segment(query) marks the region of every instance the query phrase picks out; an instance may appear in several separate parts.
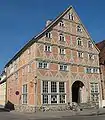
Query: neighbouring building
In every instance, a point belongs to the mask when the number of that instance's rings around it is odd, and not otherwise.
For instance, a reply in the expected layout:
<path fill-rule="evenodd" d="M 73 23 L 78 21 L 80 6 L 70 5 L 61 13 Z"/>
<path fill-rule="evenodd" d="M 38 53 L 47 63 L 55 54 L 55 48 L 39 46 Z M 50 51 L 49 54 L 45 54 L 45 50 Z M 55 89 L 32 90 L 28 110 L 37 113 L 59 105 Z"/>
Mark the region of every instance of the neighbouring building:
<path fill-rule="evenodd" d="M 4 107 L 6 102 L 6 75 L 4 71 L 3 71 L 1 75 L 0 76 L 0 107 Z"/>
<path fill-rule="evenodd" d="M 104 40 L 100 42 L 99 42 L 96 44 L 100 51 L 99 57 L 100 69 L 101 81 L 102 95 L 102 106 L 105 106 L 105 40 Z"/>
<path fill-rule="evenodd" d="M 71 5 L 53 21 L 47 21 L 46 27 L 41 33 L 34 37 L 19 51 L 16 54 L 5 66 L 7 77 L 7 100 L 14 104 L 16 109 L 20 111 L 33 111 L 36 109 L 40 109 L 43 105 L 47 109 L 59 109 L 58 106 L 62 107 L 68 103 L 76 102 L 79 103 L 99 103 L 99 106 L 102 100 L 101 87 L 99 68 L 99 50 L 92 40 L 84 25 L 82 23 L 79 17 Z"/>

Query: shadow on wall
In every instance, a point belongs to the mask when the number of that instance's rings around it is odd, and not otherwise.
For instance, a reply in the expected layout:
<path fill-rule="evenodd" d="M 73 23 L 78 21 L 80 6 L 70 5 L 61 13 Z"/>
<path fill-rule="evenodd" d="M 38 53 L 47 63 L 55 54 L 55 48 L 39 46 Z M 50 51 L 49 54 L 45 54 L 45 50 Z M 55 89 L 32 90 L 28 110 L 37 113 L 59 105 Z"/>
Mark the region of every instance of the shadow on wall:
<path fill-rule="evenodd" d="M 14 110 L 15 108 L 14 109 L 14 104 L 9 101 L 5 104 L 5 108 L 10 110 Z"/>

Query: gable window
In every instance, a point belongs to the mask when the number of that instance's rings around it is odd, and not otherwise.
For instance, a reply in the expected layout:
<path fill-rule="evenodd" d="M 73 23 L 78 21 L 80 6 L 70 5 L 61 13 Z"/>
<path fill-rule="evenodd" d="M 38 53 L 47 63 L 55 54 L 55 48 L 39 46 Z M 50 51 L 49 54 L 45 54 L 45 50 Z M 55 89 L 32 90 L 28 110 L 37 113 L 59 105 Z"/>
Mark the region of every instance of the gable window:
<path fill-rule="evenodd" d="M 88 46 L 89 48 L 93 48 L 92 42 L 90 41 L 88 41 Z"/>
<path fill-rule="evenodd" d="M 59 36 L 59 40 L 62 42 L 66 41 L 65 40 L 65 38 L 63 34 L 61 33 Z"/>
<path fill-rule="evenodd" d="M 68 71 L 68 66 L 66 65 L 60 65 L 60 70 L 63 71 Z"/>
<path fill-rule="evenodd" d="M 83 58 L 83 52 L 78 51 L 80 52 L 78 52 L 78 57 L 81 58 Z"/>
<path fill-rule="evenodd" d="M 88 54 L 90 60 L 93 60 L 94 59 L 94 55 L 92 54 Z"/>
<path fill-rule="evenodd" d="M 45 51 L 50 52 L 51 52 L 51 46 L 49 45 L 45 45 L 44 48 Z"/>
<path fill-rule="evenodd" d="M 22 102 L 23 104 L 27 104 L 27 84 L 25 84 L 24 86 L 23 84 L 22 93 Z"/>
<path fill-rule="evenodd" d="M 64 27 L 64 22 L 62 21 L 60 21 L 59 25 L 60 27 Z"/>
<path fill-rule="evenodd" d="M 74 20 L 74 18 L 73 13 L 69 13 L 69 15 L 68 15 L 70 20 Z"/>
<path fill-rule="evenodd" d="M 77 28 L 77 32 L 82 32 L 82 30 L 80 26 L 78 24 Z"/>
<path fill-rule="evenodd" d="M 64 48 L 60 48 L 60 54 L 63 55 L 65 54 L 65 49 Z"/>
<path fill-rule="evenodd" d="M 82 40 L 79 38 L 77 38 L 77 42 L 78 46 L 82 46 L 83 44 L 82 45 Z"/>
<path fill-rule="evenodd" d="M 47 38 L 52 38 L 52 36 L 51 32 L 47 32 L 46 35 Z"/>
<path fill-rule="evenodd" d="M 49 66 L 47 62 L 38 62 L 38 68 L 48 69 Z"/>

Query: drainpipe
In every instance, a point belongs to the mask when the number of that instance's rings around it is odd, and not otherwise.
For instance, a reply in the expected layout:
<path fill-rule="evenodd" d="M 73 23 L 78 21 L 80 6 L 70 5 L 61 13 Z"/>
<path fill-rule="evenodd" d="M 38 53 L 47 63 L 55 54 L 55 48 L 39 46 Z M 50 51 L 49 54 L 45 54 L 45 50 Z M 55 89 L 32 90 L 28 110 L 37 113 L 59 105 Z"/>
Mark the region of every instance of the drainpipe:
<path fill-rule="evenodd" d="M 37 76 L 35 76 L 35 84 L 34 82 L 35 86 L 35 112 L 37 112 Z"/>

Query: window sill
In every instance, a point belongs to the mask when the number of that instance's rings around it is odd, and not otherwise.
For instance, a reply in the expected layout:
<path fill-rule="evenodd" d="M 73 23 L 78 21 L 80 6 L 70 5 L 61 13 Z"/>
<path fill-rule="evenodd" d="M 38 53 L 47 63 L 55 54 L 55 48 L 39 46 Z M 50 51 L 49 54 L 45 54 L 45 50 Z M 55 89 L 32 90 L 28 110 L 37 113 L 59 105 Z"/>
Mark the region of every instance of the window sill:
<path fill-rule="evenodd" d="M 49 68 L 39 68 L 37 69 L 49 70 Z"/>
<path fill-rule="evenodd" d="M 69 70 L 58 70 L 64 72 L 69 72 Z"/>

